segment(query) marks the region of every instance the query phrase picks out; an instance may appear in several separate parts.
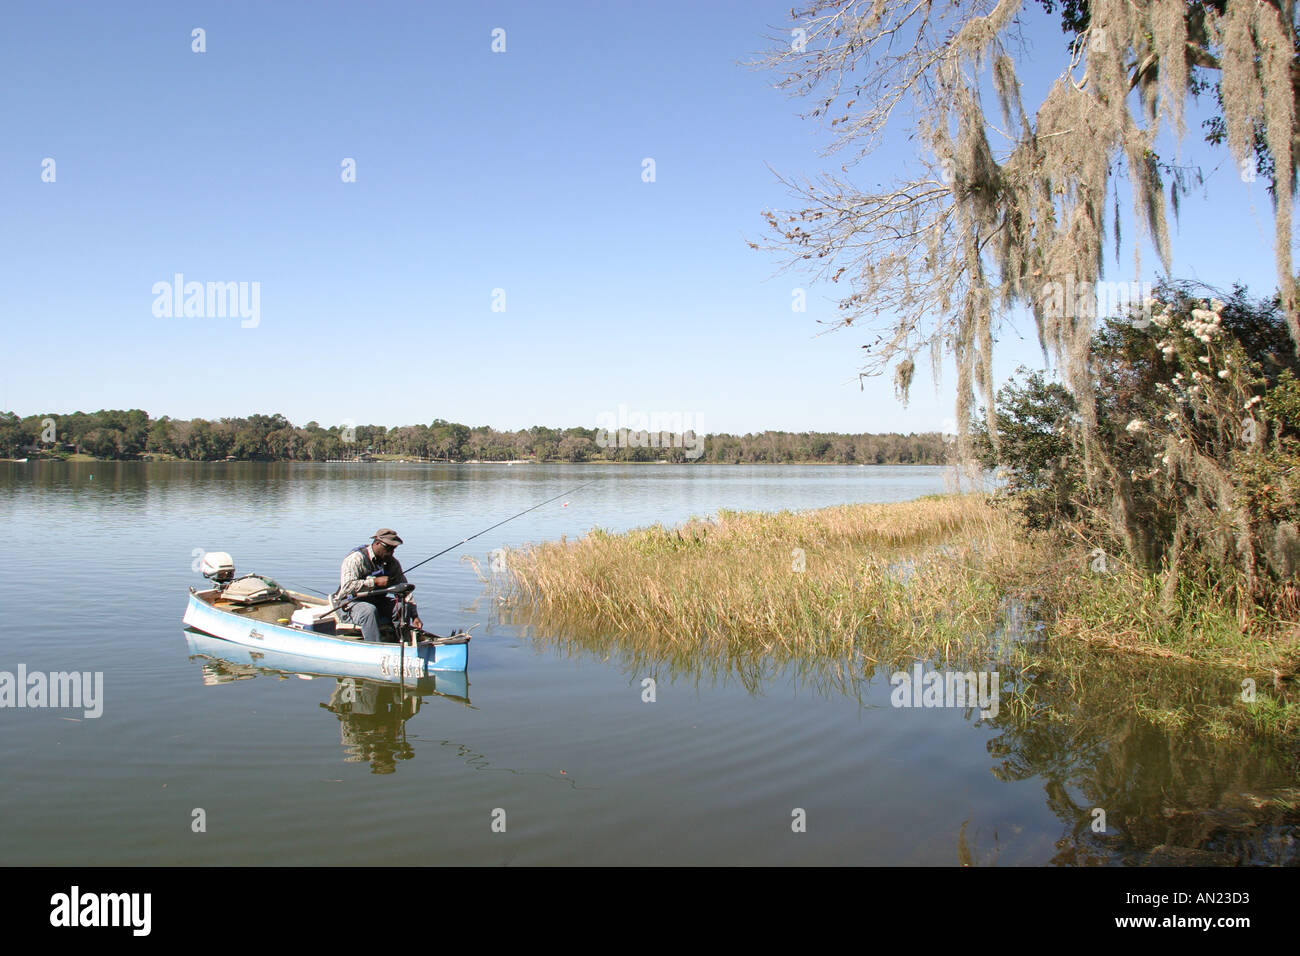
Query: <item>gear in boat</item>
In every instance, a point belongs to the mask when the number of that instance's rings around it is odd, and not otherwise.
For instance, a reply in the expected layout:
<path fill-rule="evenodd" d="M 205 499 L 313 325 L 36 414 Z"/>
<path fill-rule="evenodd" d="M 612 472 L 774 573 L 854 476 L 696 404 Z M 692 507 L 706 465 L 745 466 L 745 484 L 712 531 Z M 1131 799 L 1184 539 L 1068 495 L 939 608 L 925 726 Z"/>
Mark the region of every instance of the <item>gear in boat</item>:
<path fill-rule="evenodd" d="M 201 573 L 214 584 L 214 590 L 195 593 L 199 598 L 215 608 L 241 617 L 343 639 L 361 640 L 362 632 L 359 626 L 338 620 L 338 611 L 356 600 L 389 596 L 399 599 L 394 602 L 394 620 L 380 623 L 381 642 L 397 643 L 401 632 L 409 633 L 409 642 L 460 643 L 469 640 L 466 634 L 454 634 L 445 638 L 414 627 L 406 618 L 408 605 L 401 599 L 415 588 L 409 583 L 357 592 L 341 602 L 324 602 L 282 587 L 271 578 L 253 573 L 236 578 L 233 558 L 226 552 L 207 552 L 201 560 Z"/>

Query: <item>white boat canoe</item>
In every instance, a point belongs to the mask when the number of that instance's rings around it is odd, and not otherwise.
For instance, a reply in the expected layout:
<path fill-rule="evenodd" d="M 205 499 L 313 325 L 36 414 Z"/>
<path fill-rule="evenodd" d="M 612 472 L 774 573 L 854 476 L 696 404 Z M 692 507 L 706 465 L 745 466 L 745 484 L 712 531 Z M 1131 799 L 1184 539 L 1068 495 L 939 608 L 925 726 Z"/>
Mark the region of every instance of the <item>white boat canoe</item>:
<path fill-rule="evenodd" d="M 241 646 L 324 661 L 355 668 L 351 673 L 398 683 L 442 672 L 464 672 L 467 668 L 468 633 L 439 637 L 420 630 L 408 643 L 364 642 L 358 633 L 337 633 L 334 621 L 320 618 L 331 610 L 329 604 L 291 590 L 281 589 L 279 599 L 250 604 L 225 600 L 219 587 L 201 591 L 191 588 L 183 623 L 201 632 Z"/>

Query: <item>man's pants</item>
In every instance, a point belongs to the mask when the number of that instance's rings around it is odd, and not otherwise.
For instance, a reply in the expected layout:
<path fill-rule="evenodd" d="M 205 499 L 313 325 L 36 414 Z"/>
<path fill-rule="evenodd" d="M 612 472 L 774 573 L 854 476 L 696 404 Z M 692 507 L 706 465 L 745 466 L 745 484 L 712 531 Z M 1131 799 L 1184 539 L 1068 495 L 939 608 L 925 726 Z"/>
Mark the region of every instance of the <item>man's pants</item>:
<path fill-rule="evenodd" d="M 361 628 L 364 642 L 377 642 L 381 641 L 380 628 L 380 621 L 387 622 L 391 619 L 387 613 L 382 613 L 375 605 L 363 600 L 359 600 L 352 603 L 347 610 L 347 614 L 349 621 Z"/>

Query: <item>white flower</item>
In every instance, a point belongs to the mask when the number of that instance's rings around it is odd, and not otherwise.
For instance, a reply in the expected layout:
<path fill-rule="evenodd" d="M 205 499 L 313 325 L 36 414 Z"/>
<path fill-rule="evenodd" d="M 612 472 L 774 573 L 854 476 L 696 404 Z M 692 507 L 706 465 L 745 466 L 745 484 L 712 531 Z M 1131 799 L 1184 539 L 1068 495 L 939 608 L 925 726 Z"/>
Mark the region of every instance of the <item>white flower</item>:
<path fill-rule="evenodd" d="M 1253 406 L 1261 401 L 1261 396 L 1255 396 L 1248 400 L 1245 404 L 1243 409 L 1248 410 Z"/>
<path fill-rule="evenodd" d="M 1184 328 L 1193 334 L 1199 340 L 1207 343 L 1220 332 L 1221 317 L 1214 312 L 1204 309 L 1192 309 L 1190 318 L 1183 323 Z"/>
<path fill-rule="evenodd" d="M 1229 373 L 1227 369 L 1222 369 L 1217 374 L 1219 379 L 1227 379 Z"/>
<path fill-rule="evenodd" d="M 1216 298 L 1211 300 L 1210 305 L 1211 310 L 1217 313 L 1222 311 L 1225 307 L 1224 303 Z"/>
<path fill-rule="evenodd" d="M 1147 425 L 1144 421 L 1136 419 L 1130 421 L 1126 427 L 1126 431 L 1130 433 L 1137 433 L 1146 431 Z"/>
<path fill-rule="evenodd" d="M 1198 361 L 1204 364 L 1208 365 L 1210 361 L 1209 356 L 1198 356 Z"/>

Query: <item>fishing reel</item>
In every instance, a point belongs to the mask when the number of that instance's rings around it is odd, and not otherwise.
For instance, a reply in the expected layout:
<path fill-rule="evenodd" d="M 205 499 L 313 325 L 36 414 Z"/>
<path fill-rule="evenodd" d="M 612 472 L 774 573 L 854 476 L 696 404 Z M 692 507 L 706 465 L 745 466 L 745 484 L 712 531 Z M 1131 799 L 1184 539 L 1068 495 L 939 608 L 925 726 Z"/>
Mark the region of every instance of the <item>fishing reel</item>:
<path fill-rule="evenodd" d="M 411 622 L 414 616 L 413 607 L 404 598 L 416 588 L 410 582 L 384 588 L 376 588 L 354 592 L 336 606 L 346 607 L 356 601 L 387 597 L 391 603 L 389 618 L 400 644 L 415 643 L 414 632 Z"/>
<path fill-rule="evenodd" d="M 414 616 L 413 611 L 414 606 L 405 600 L 404 596 L 414 590 L 414 585 L 404 584 L 394 588 L 384 589 L 392 595 L 393 603 L 391 617 L 398 642 L 404 644 L 409 641 L 413 645 L 416 641 L 416 635 L 411 622 Z"/>

